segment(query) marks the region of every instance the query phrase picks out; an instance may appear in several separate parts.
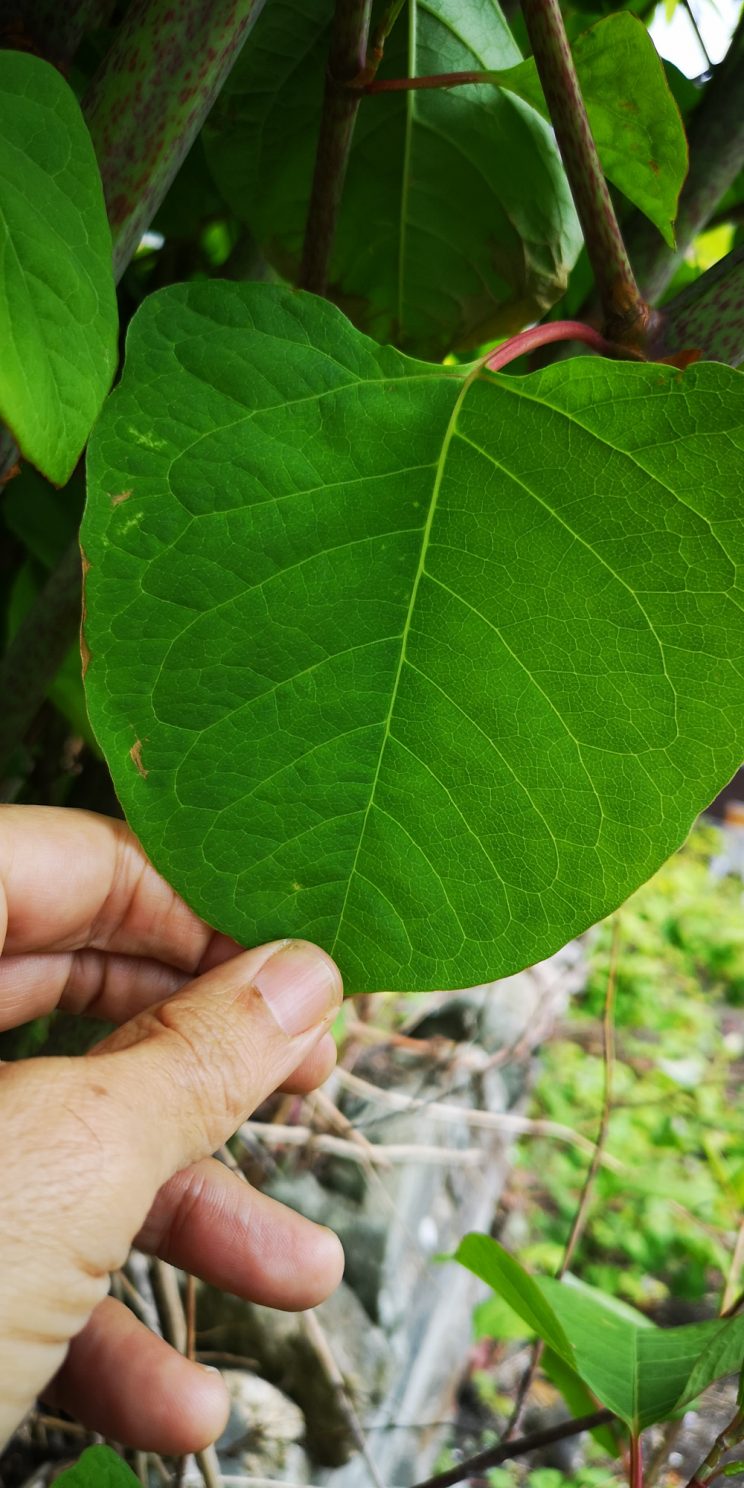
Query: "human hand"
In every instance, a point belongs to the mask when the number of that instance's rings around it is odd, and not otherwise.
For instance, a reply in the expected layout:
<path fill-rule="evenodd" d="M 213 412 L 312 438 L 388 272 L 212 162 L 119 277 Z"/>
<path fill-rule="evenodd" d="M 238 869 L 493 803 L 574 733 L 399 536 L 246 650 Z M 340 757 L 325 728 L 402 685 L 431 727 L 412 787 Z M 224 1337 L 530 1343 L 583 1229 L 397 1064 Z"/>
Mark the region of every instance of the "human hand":
<path fill-rule="evenodd" d="M 4 806 L 0 813 L 0 1030 L 60 1008 L 110 1019 L 120 1026 L 84 1058 L 43 1057 L 0 1066 L 0 1447 L 39 1394 L 115 1440 L 166 1453 L 196 1451 L 221 1433 L 228 1412 L 221 1378 L 182 1357 L 108 1295 L 109 1273 L 121 1267 L 132 1243 L 242 1297 L 290 1310 L 312 1307 L 337 1286 L 344 1264 L 337 1237 L 254 1191 L 210 1156 L 274 1088 L 308 1091 L 328 1076 L 336 1057 L 329 1030 L 342 996 L 339 973 L 327 955 L 304 942 L 278 942 L 247 952 L 203 924 L 157 874 L 124 824 L 80 811 Z"/>

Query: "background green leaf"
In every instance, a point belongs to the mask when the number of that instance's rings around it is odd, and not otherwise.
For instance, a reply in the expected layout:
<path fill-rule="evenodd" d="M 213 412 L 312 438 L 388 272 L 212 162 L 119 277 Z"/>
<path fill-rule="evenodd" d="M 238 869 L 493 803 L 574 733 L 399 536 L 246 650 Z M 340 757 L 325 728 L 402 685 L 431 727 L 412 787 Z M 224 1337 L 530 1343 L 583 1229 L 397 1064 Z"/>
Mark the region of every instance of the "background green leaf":
<path fill-rule="evenodd" d="M 744 1366 L 744 1313 L 720 1323 L 721 1324 L 700 1356 L 691 1372 L 679 1404 L 683 1405 L 693 1400 L 714 1380 L 727 1373 L 742 1370 Z"/>
<path fill-rule="evenodd" d="M 128 1488 L 139 1483 L 139 1480 L 119 1455 L 106 1446 L 95 1446 L 86 1449 L 76 1463 L 56 1479 L 56 1483 L 66 1488 Z"/>
<path fill-rule="evenodd" d="M 744 1346 L 744 1319 L 720 1320 L 661 1330 L 629 1305 L 573 1278 L 533 1277 L 491 1237 L 473 1234 L 464 1238 L 455 1257 L 491 1285 L 567 1365 L 576 1372 L 594 1395 L 628 1425 L 635 1434 L 669 1415 L 717 1378 L 738 1366 Z"/>
<path fill-rule="evenodd" d="M 117 356 L 117 315 L 109 231 L 95 154 L 75 96 L 54 66 L 28 54 L 0 50 L 0 417 L 9 427 L 23 454 L 56 484 L 63 484 L 74 468 L 112 379 Z"/>
<path fill-rule="evenodd" d="M 87 560 L 88 710 L 128 817 L 161 872 L 211 922 L 247 944 L 295 934 L 318 941 L 338 956 L 350 990 L 475 984 L 533 963 L 614 908 L 665 859 L 740 761 L 743 691 L 735 566 L 744 538 L 740 494 L 744 382 L 731 368 L 702 364 L 687 370 L 578 358 L 522 380 L 412 362 L 365 339 L 328 303 L 277 288 L 213 283 L 174 287 L 148 299 L 133 322 L 124 376 L 95 431 L 83 539 Z"/>
<path fill-rule="evenodd" d="M 576 38 L 572 46 L 575 65 L 602 167 L 609 180 L 657 226 L 669 247 L 674 245 L 673 224 L 676 214 L 678 196 L 687 173 L 688 159 L 684 125 L 667 81 L 664 68 L 645 25 L 630 12 L 620 12 L 602 20 Z M 549 119 L 534 60 L 530 58 L 497 78 L 502 87 L 512 89 Z"/>
<path fill-rule="evenodd" d="M 536 320 L 561 295 L 580 246 L 579 229 L 552 132 L 535 111 L 511 93 L 469 87 L 443 92 L 382 94 L 364 99 L 359 109 L 331 266 L 330 292 L 349 316 L 374 336 L 430 356 L 442 355 L 454 345 L 473 346 Z M 312 175 L 326 64 L 331 0 L 273 0 L 259 20 L 205 129 L 207 156 L 221 190 L 234 212 L 250 223 L 269 259 L 290 279 L 297 273 Z M 380 77 L 513 66 L 521 56 L 495 0 L 409 0 L 387 41 Z"/>

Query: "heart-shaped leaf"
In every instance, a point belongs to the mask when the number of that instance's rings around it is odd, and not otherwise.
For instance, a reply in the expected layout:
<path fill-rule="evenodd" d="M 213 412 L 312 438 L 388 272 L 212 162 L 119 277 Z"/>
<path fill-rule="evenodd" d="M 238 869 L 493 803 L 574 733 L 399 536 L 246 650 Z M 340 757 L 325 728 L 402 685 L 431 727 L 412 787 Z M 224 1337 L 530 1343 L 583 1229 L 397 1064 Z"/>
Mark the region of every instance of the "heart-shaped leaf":
<path fill-rule="evenodd" d="M 117 357 L 117 313 L 110 237 L 99 173 L 92 145 L 74 93 L 54 66 L 28 54 L 0 50 L 0 419 L 7 424 L 23 454 L 57 485 L 66 482 L 82 450 L 112 379 Z"/>
<path fill-rule="evenodd" d="M 737 768 L 743 748 L 742 612 L 734 584 L 744 539 L 740 491 L 744 380 L 728 367 L 702 364 L 688 370 L 578 358 L 524 379 L 414 362 L 363 337 L 329 303 L 270 286 L 205 283 L 174 287 L 148 298 L 132 323 L 125 372 L 93 435 L 86 517 L 88 690 L 90 715 L 130 822 L 160 870 L 204 917 L 246 944 L 286 935 L 316 939 L 338 957 L 351 989 L 462 986 L 505 975 L 542 957 L 621 903 L 684 838 L 695 816 Z"/>
<path fill-rule="evenodd" d="M 539 114 L 511 93 L 468 87 L 451 91 L 387 94 L 363 99 L 358 113 L 331 264 L 331 294 L 359 326 L 378 337 L 431 356 L 443 354 L 456 345 L 473 346 L 536 320 L 563 292 L 582 240 L 553 134 Z M 261 16 L 205 129 L 207 156 L 220 189 L 238 217 L 247 220 L 269 257 L 287 277 L 295 279 L 301 254 L 326 70 L 332 0 L 273 0 Z M 408 0 L 385 46 L 381 77 L 514 66 L 521 57 L 496 0 Z"/>
<path fill-rule="evenodd" d="M 683 123 L 665 76 L 663 66 L 645 25 L 627 10 L 607 17 L 577 37 L 571 48 L 592 131 L 603 169 L 609 180 L 655 224 L 670 247 L 674 246 L 673 224 L 676 214 L 678 197 L 688 169 L 688 151 Z M 513 91 L 550 119 L 533 57 L 509 70 L 495 75 L 494 81 Z"/>
<path fill-rule="evenodd" d="M 87 1449 L 73 1466 L 63 1473 L 55 1480 L 60 1488 L 130 1488 L 139 1484 L 139 1480 L 119 1455 L 106 1446 L 96 1446 Z"/>
<path fill-rule="evenodd" d="M 721 1375 L 738 1366 L 744 1354 L 744 1318 L 711 1321 L 670 1329 L 660 1329 L 634 1309 L 571 1277 L 561 1282 L 551 1278 L 530 1276 L 497 1242 L 484 1235 L 471 1234 L 460 1243 L 455 1258 L 507 1299 L 510 1305 L 580 1377 L 589 1390 L 636 1434 L 667 1416 Z"/>

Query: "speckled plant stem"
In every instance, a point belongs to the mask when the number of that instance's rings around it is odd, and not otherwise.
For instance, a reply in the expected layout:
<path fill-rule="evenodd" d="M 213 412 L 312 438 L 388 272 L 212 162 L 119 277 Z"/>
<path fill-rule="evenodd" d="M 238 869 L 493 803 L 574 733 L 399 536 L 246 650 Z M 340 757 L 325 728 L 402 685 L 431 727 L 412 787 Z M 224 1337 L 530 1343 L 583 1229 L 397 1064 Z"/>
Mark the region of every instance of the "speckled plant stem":
<path fill-rule="evenodd" d="M 178 0 L 134 0 L 83 104 L 98 159 L 113 238 L 115 274 L 120 277 L 196 136 L 264 4 L 264 0 Z"/>
<path fill-rule="evenodd" d="M 729 254 L 666 305 L 660 315 L 655 334 L 648 348 L 649 356 L 659 358 L 686 352 L 696 352 L 703 357 L 737 367 L 744 363 L 744 246 Z"/>
<path fill-rule="evenodd" d="M 522 9 L 534 57 L 581 225 L 603 312 L 604 333 L 611 340 L 641 350 L 646 341 L 651 313 L 636 284 L 596 149 L 557 0 L 522 0 Z"/>
<path fill-rule="evenodd" d="M 134 0 L 92 85 L 84 109 L 99 161 L 113 237 L 115 275 L 118 280 L 191 145 L 263 5 L 261 0 L 162 0 Z M 0 734 L 0 772 L 32 720 L 75 635 L 80 613 L 80 552 L 75 541 L 65 551 L 0 662 L 0 692 L 4 705 Z M 14 464 L 13 451 L 5 452 L 6 463 Z"/>
<path fill-rule="evenodd" d="M 305 235 L 299 283 L 301 287 L 323 296 L 327 290 L 329 266 L 353 133 L 361 95 L 349 89 L 347 84 L 364 75 L 372 0 L 336 0 L 323 106 Z"/>

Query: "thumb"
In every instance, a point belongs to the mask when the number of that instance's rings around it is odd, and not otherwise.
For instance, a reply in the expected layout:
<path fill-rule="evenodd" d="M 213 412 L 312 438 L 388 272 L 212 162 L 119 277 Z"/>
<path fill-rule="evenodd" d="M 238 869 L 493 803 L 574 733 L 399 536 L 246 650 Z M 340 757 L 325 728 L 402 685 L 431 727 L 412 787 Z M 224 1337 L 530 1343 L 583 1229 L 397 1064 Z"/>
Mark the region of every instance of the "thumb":
<path fill-rule="evenodd" d="M 304 941 L 279 941 L 238 955 L 196 978 L 168 1000 L 146 1010 L 114 1032 L 92 1052 L 96 1062 L 92 1076 L 105 1069 L 104 1086 L 116 1103 L 126 1105 L 154 1167 L 149 1177 L 159 1185 L 178 1170 L 216 1150 L 272 1091 L 293 1072 L 331 1025 L 342 999 L 342 982 L 335 964 L 323 951 Z"/>
<path fill-rule="evenodd" d="M 0 1207 L 4 1216 L 0 1244 L 0 1441 L 63 1362 L 68 1342 L 83 1326 L 108 1289 L 108 1274 L 122 1265 L 161 1185 L 177 1171 L 217 1149 L 260 1102 L 291 1074 L 330 1027 L 342 997 L 341 976 L 324 952 L 304 942 L 278 942 L 240 954 L 200 976 L 163 1003 L 143 1011 L 81 1059 L 36 1059 L 0 1069 L 0 1123 L 6 1134 L 8 1159 L 0 1173 Z"/>

